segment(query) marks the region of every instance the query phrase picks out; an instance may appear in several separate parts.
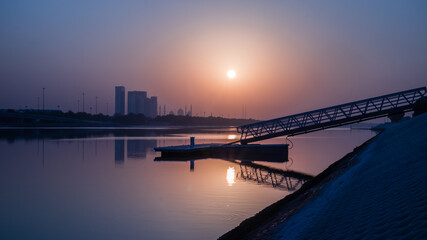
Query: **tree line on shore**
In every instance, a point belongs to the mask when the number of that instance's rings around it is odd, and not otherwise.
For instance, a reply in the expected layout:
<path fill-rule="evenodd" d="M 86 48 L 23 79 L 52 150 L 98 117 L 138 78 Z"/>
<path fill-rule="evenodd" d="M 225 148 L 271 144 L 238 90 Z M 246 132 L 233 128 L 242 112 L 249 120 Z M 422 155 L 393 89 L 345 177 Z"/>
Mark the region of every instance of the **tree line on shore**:
<path fill-rule="evenodd" d="M 9 109 L 5 110 L 0 110 L 0 122 L 4 123 L 22 123 L 31 124 L 66 123 L 70 120 L 77 120 L 96 123 L 97 122 L 104 125 L 183 125 L 181 126 L 201 125 L 234 126 L 248 124 L 258 121 L 254 119 L 249 119 L 227 118 L 210 116 L 206 117 L 180 116 L 172 115 L 158 116 L 154 118 L 147 117 L 143 114 L 133 114 L 121 115 L 117 114 L 112 116 L 100 113 L 98 114 L 92 114 L 84 112 L 71 112 L 73 111 L 64 112 L 57 110 L 38 111 L 28 110 L 18 110 Z M 55 117 L 55 119 L 47 119 L 43 117 Z"/>

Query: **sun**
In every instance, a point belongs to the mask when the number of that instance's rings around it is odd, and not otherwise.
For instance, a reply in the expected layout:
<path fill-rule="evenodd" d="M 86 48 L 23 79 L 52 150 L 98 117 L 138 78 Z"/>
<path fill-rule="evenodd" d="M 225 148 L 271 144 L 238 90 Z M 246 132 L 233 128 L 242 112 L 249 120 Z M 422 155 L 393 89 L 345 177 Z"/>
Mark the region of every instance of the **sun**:
<path fill-rule="evenodd" d="M 236 74 L 235 70 L 231 70 L 233 69 L 229 70 L 228 69 L 227 76 L 229 79 L 234 79 L 236 76 Z"/>

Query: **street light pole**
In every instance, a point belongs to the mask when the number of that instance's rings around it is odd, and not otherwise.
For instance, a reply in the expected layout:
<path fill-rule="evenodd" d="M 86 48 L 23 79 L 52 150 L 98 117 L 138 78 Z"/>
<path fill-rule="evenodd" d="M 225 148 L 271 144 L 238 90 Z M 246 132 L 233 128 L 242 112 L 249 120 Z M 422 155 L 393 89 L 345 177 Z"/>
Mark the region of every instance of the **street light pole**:
<path fill-rule="evenodd" d="M 84 103 L 84 99 L 85 93 L 84 92 L 82 93 L 83 97 L 83 101 L 82 108 L 83 110 L 81 111 L 85 112 L 84 108 L 85 104 Z"/>

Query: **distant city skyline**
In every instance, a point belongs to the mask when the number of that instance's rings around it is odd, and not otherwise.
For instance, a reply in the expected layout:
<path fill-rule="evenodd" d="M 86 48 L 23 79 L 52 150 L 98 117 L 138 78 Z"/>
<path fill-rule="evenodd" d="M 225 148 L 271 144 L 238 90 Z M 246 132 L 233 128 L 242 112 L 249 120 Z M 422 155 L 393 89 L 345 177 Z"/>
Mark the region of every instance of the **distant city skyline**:
<path fill-rule="evenodd" d="M 158 116 L 157 105 L 157 96 L 153 96 L 149 97 L 148 96 L 146 91 L 128 91 L 127 104 L 127 114 L 143 114 L 148 117 L 153 118 L 157 117 Z"/>
<path fill-rule="evenodd" d="M 178 110 L 191 103 L 194 109 L 193 115 L 206 116 L 243 117 L 246 111 L 247 118 L 268 119 L 427 85 L 427 5 L 426 1 L 402 1 L 394 0 L 338 2 L 327 4 L 322 1 L 280 1 L 276 2 L 256 1 L 223 1 L 205 2 L 185 0 L 181 1 L 162 1 L 114 2 L 97 0 L 61 2 L 42 1 L 0 1 L 0 108 L 42 108 L 43 88 L 45 88 L 45 108 L 66 111 L 83 111 L 83 94 L 85 112 L 114 114 L 115 96 L 114 87 L 121 85 L 131 89 L 142 89 L 159 98 L 158 106 L 166 104 L 167 112 Z"/>

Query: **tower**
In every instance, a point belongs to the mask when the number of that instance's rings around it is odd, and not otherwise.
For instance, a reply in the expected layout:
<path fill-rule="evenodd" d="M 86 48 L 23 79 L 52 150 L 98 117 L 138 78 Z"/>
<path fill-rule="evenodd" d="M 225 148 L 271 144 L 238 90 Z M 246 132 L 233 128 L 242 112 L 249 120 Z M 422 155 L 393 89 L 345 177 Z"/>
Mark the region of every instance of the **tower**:
<path fill-rule="evenodd" d="M 151 118 L 155 118 L 156 117 L 158 113 L 157 112 L 157 101 L 158 101 L 156 96 L 152 96 L 149 100 L 150 110 L 149 115 Z"/>
<path fill-rule="evenodd" d="M 147 92 L 143 91 L 129 91 L 128 94 L 128 114 L 132 113 L 135 114 L 144 114 L 145 116 L 149 116 L 146 113 L 146 109 L 147 109 L 146 105 L 147 99 Z"/>
<path fill-rule="evenodd" d="M 115 89 L 115 114 L 122 115 L 126 114 L 125 113 L 125 87 L 123 86 L 116 86 Z"/>

